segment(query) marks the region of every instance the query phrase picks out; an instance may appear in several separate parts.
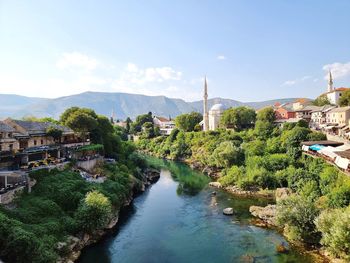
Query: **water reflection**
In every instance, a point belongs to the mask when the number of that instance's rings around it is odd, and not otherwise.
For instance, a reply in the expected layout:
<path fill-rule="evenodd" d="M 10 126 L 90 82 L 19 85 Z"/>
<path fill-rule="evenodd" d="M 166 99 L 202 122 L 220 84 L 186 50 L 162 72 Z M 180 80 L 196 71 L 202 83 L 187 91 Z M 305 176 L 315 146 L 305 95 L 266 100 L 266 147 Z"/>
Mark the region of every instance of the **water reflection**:
<path fill-rule="evenodd" d="M 249 221 L 251 217 L 248 210 L 250 205 L 265 205 L 270 201 L 261 199 L 236 198 L 218 189 L 216 195 L 212 194 L 213 189 L 206 187 L 208 178 L 203 175 L 201 180 L 195 179 L 193 184 L 188 184 L 184 177 L 196 177 L 201 174 L 192 171 L 182 165 L 170 163 L 171 170 L 164 166 L 159 181 L 148 189 L 146 193 L 136 198 L 130 208 L 124 212 L 118 229 L 115 234 L 107 238 L 103 241 L 85 250 L 79 262 L 88 263 L 98 262 L 139 263 L 172 263 L 193 262 L 210 263 L 215 262 L 219 263 L 234 262 L 311 262 L 309 258 L 300 254 L 292 249 L 288 255 L 277 254 L 275 250 L 276 245 L 286 240 L 273 230 L 258 228 L 250 225 Z M 230 206 L 235 210 L 235 216 L 224 216 L 221 209 Z M 178 195 L 179 189 L 187 189 Z"/>

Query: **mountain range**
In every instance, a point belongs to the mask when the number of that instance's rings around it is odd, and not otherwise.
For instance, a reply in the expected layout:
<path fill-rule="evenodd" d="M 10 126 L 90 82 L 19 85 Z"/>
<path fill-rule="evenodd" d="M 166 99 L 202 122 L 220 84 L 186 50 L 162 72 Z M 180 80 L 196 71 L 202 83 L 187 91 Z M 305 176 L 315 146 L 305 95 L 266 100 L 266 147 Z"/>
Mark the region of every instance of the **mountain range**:
<path fill-rule="evenodd" d="M 187 102 L 181 99 L 171 98 L 164 96 L 151 96 L 135 94 L 119 93 L 91 92 L 85 92 L 79 94 L 51 99 L 28 97 L 17 95 L 0 94 L 0 118 L 2 119 L 7 117 L 20 118 L 28 116 L 45 117 L 52 117 L 57 119 L 64 110 L 72 106 L 85 107 L 92 108 L 99 114 L 111 116 L 113 111 L 118 119 L 124 119 L 128 116 L 134 118 L 138 115 L 151 111 L 154 115 L 168 117 L 174 117 L 180 114 L 195 111 L 202 112 L 203 106 L 202 101 Z M 213 98 L 208 100 L 209 108 L 216 103 L 221 103 L 227 108 L 241 106 L 248 106 L 256 109 L 267 106 L 272 105 L 277 102 L 284 103 L 293 101 L 295 98 L 278 99 L 258 102 L 241 102 L 236 100 L 220 98 Z"/>

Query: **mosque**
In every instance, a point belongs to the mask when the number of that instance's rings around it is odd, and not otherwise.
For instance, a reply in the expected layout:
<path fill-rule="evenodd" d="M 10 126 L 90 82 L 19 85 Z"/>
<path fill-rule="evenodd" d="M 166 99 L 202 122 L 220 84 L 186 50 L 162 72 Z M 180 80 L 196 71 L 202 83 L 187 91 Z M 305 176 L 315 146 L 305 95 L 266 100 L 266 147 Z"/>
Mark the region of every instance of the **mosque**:
<path fill-rule="evenodd" d="M 205 76 L 204 89 L 203 112 L 203 120 L 201 123 L 204 131 L 212 130 L 216 130 L 219 126 L 221 117 L 225 109 L 225 107 L 221 104 L 214 104 L 208 112 L 208 95 L 207 80 Z"/>

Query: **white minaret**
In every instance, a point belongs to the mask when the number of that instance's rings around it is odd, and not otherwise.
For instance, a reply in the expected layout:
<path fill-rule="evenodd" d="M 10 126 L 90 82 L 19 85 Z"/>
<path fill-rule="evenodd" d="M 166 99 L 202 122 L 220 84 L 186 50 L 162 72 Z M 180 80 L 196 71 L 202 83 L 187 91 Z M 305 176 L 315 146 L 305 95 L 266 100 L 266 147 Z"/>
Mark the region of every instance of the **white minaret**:
<path fill-rule="evenodd" d="M 329 75 L 328 86 L 328 90 L 326 91 L 330 92 L 334 89 L 333 86 L 333 81 L 331 71 L 329 71 Z"/>
<path fill-rule="evenodd" d="M 204 131 L 208 131 L 209 129 L 209 124 L 208 107 L 208 97 L 207 84 L 207 80 L 205 75 L 204 89 L 204 93 L 203 108 L 203 122 L 204 120 L 203 129 Z"/>

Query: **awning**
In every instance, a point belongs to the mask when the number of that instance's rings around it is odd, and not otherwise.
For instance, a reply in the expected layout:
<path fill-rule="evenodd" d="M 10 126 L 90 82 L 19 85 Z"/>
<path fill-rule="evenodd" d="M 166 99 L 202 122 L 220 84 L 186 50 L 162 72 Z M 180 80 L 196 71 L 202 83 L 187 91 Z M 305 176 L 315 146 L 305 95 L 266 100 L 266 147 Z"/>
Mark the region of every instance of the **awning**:
<path fill-rule="evenodd" d="M 325 148 L 325 146 L 317 144 L 311 146 L 308 148 L 314 151 L 319 151 L 324 148 Z"/>
<path fill-rule="evenodd" d="M 335 159 L 338 155 L 335 153 L 333 152 L 337 149 L 335 147 L 329 146 L 327 147 L 326 147 L 318 151 L 319 153 L 329 157 L 333 159 Z"/>
<path fill-rule="evenodd" d="M 328 130 L 335 128 L 334 127 L 336 126 L 328 126 L 323 129 Z"/>
<path fill-rule="evenodd" d="M 306 151 L 305 152 L 309 151 L 309 146 L 303 145 L 302 147 L 302 151 Z"/>
<path fill-rule="evenodd" d="M 349 159 L 343 158 L 339 156 L 338 156 L 335 161 L 335 164 L 339 167 L 343 169 L 347 169 L 349 165 L 350 162 Z"/>
<path fill-rule="evenodd" d="M 346 151 L 350 149 L 350 145 L 346 144 L 344 144 L 344 145 L 336 147 L 335 148 L 335 152 L 340 151 Z"/>
<path fill-rule="evenodd" d="M 344 131 L 349 130 L 349 126 L 346 126 L 341 129 L 342 130 Z"/>

